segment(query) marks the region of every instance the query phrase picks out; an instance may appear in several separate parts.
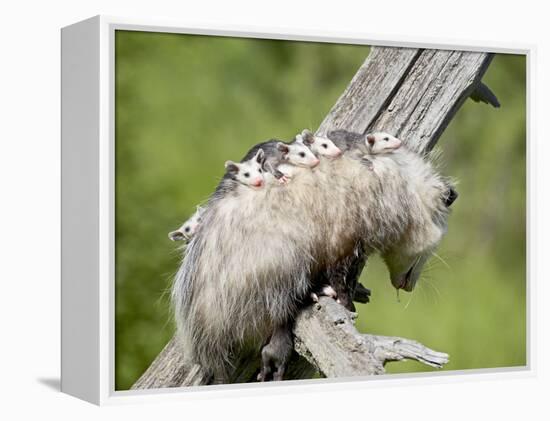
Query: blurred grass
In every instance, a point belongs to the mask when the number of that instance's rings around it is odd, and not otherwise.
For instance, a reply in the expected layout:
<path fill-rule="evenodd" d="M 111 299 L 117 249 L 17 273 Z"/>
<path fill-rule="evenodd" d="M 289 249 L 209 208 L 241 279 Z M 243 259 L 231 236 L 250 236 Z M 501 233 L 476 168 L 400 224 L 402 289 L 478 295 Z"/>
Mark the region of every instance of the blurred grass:
<path fill-rule="evenodd" d="M 240 158 L 252 144 L 271 137 L 289 139 L 303 127 L 317 128 L 368 54 L 369 47 L 344 45 L 116 31 L 116 275 L 115 366 L 117 391 L 130 387 L 174 333 L 169 306 L 169 287 L 180 260 L 180 253 L 166 235 L 181 224 L 213 190 L 223 172 L 223 161 Z M 359 306 L 359 329 L 373 333 L 411 337 L 452 355 L 447 370 L 525 365 L 526 349 L 525 110 L 525 60 L 523 56 L 497 55 L 483 80 L 495 91 L 503 106 L 498 110 L 468 100 L 439 141 L 444 153 L 443 173 L 459 178 L 459 199 L 454 203 L 449 232 L 438 253 L 447 264 L 433 258 L 414 294 L 403 293 L 399 303 L 382 262 L 372 257 L 361 281 L 373 290 L 372 303 Z M 388 372 L 426 371 L 431 369 L 417 363 L 396 363 L 388 365 Z"/>

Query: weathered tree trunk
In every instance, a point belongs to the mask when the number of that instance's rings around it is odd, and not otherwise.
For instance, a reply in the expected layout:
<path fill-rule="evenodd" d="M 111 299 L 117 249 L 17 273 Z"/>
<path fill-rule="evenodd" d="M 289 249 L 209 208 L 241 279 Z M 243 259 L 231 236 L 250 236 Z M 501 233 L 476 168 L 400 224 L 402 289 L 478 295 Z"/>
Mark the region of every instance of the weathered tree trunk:
<path fill-rule="evenodd" d="M 379 130 L 391 133 L 405 141 L 410 149 L 423 153 L 432 148 L 460 106 L 477 87 L 492 58 L 491 54 L 475 52 L 375 47 L 318 129 L 317 134 L 325 134 L 332 130 L 341 129 L 358 133 Z M 297 318 L 294 330 L 296 351 L 324 376 L 337 377 L 378 374 L 383 373 L 385 362 L 406 359 L 413 359 L 439 368 L 449 360 L 446 354 L 433 351 L 414 341 L 398 338 L 360 334 L 354 326 L 355 315 L 329 298 L 322 298 L 319 303 L 303 309 Z M 132 388 L 137 389 L 171 387 L 204 384 L 209 381 L 198 366 L 184 368 L 177 342 L 173 338 Z M 259 365 L 259 360 L 245 358 L 236 368 L 233 383 L 252 380 Z M 309 370 L 300 362 L 288 368 L 288 378 L 303 378 Z M 488 98 L 485 85 L 476 92 L 476 98 L 495 104 L 495 96 Z M 358 278 L 365 261 L 364 256 L 358 256 L 354 263 L 357 267 L 353 276 Z M 357 291 L 359 301 L 369 300 L 362 285 Z"/>

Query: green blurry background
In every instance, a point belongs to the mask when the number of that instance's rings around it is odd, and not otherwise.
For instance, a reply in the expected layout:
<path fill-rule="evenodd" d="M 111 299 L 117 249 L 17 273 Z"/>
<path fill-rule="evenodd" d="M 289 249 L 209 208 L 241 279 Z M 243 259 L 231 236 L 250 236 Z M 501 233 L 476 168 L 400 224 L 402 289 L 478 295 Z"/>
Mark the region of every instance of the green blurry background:
<path fill-rule="evenodd" d="M 344 45 L 116 31 L 116 388 L 127 389 L 143 372 L 175 331 L 169 307 L 169 287 L 182 255 L 166 233 L 177 228 L 213 190 L 222 174 L 225 159 L 239 160 L 252 145 L 271 137 L 288 139 L 305 127 L 316 129 L 369 53 L 369 47 Z M 399 302 L 380 258 L 371 258 L 361 280 L 373 290 L 372 303 L 359 306 L 359 329 L 370 333 L 411 337 L 452 356 L 446 370 L 526 365 L 526 135 L 525 131 L 526 65 L 524 56 L 497 55 L 484 78 L 503 104 L 499 110 L 467 100 L 438 143 L 443 152 L 442 171 L 459 179 L 459 198 L 453 206 L 449 232 L 431 263 L 413 294 L 402 293 Z M 389 373 L 431 370 L 416 362 L 389 363 Z"/>

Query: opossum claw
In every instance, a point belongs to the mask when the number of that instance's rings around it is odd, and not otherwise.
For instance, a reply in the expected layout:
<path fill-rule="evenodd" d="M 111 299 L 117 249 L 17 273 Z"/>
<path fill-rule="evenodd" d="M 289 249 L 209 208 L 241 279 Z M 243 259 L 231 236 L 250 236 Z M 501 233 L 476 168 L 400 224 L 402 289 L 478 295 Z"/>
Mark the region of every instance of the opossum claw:
<path fill-rule="evenodd" d="M 311 298 L 313 302 L 317 303 L 319 302 L 319 298 L 317 294 L 313 292 L 310 293 L 310 298 Z"/>

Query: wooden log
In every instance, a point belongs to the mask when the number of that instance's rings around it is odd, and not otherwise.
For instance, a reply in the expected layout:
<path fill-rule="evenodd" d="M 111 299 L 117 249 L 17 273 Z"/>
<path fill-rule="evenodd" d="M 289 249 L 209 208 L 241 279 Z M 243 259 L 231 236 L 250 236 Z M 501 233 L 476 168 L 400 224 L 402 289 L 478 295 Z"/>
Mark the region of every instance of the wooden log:
<path fill-rule="evenodd" d="M 367 58 L 343 93 L 323 121 L 317 131 L 318 134 L 326 134 L 329 130 L 343 129 L 351 132 L 364 133 L 368 126 L 379 114 L 385 107 L 420 54 L 420 50 L 415 49 L 374 47 Z"/>
<path fill-rule="evenodd" d="M 397 135 L 413 150 L 426 153 L 433 147 L 460 106 L 477 87 L 492 58 L 492 54 L 473 52 L 375 47 L 320 126 L 317 133 L 323 135 L 332 130 L 343 129 L 358 133 L 381 130 Z M 414 341 L 400 338 L 360 334 L 353 325 L 354 315 L 335 302 L 323 297 L 319 303 L 302 310 L 297 319 L 294 330 L 296 351 L 326 376 L 333 377 L 381 374 L 387 361 L 398 361 L 405 358 L 414 359 L 439 368 L 449 360 L 446 354 L 433 351 Z M 181 355 L 173 338 L 133 387 L 135 389 L 168 387 L 204 384 L 209 381 L 198 367 L 184 368 Z M 243 360 L 235 369 L 234 382 L 253 380 L 258 361 Z M 292 378 L 301 378 L 307 370 L 290 370 Z"/>
<path fill-rule="evenodd" d="M 318 304 L 312 305 L 300 312 L 294 330 L 296 351 L 302 355 L 323 374 L 328 377 L 338 377 L 365 376 L 384 373 L 384 365 L 390 361 L 399 361 L 405 359 L 412 359 L 434 367 L 439 367 L 448 362 L 449 355 L 440 352 L 434 351 L 415 341 L 402 338 L 371 335 L 358 333 L 354 325 L 357 314 L 349 311 L 332 299 L 323 296 Z"/>
<path fill-rule="evenodd" d="M 475 52 L 436 50 L 420 50 L 393 48 L 380 48 L 374 47 L 371 53 L 340 98 L 319 127 L 317 134 L 324 135 L 330 131 L 340 129 L 362 134 L 378 130 L 388 132 L 402 139 L 410 149 L 423 153 L 430 151 L 460 106 L 481 83 L 481 79 L 492 59 L 492 54 Z M 369 71 L 379 71 L 379 77 L 369 76 Z M 368 107 L 364 103 L 371 103 Z"/>
<path fill-rule="evenodd" d="M 409 148 L 421 153 L 431 150 L 461 105 L 470 95 L 478 85 L 492 58 L 492 54 L 474 52 L 435 50 L 424 50 L 419 56 L 404 79 L 399 89 L 393 97 L 389 105 L 382 110 L 376 120 L 370 124 L 369 131 L 375 131 L 379 130 L 391 133 L 405 141 Z"/>
<path fill-rule="evenodd" d="M 191 386 L 208 383 L 208 379 L 204 374 L 200 366 L 196 365 L 189 367 L 184 366 L 183 356 L 180 350 L 176 339 L 172 338 L 149 367 L 138 380 L 134 384 L 130 389 L 150 389 L 170 387 Z"/>

